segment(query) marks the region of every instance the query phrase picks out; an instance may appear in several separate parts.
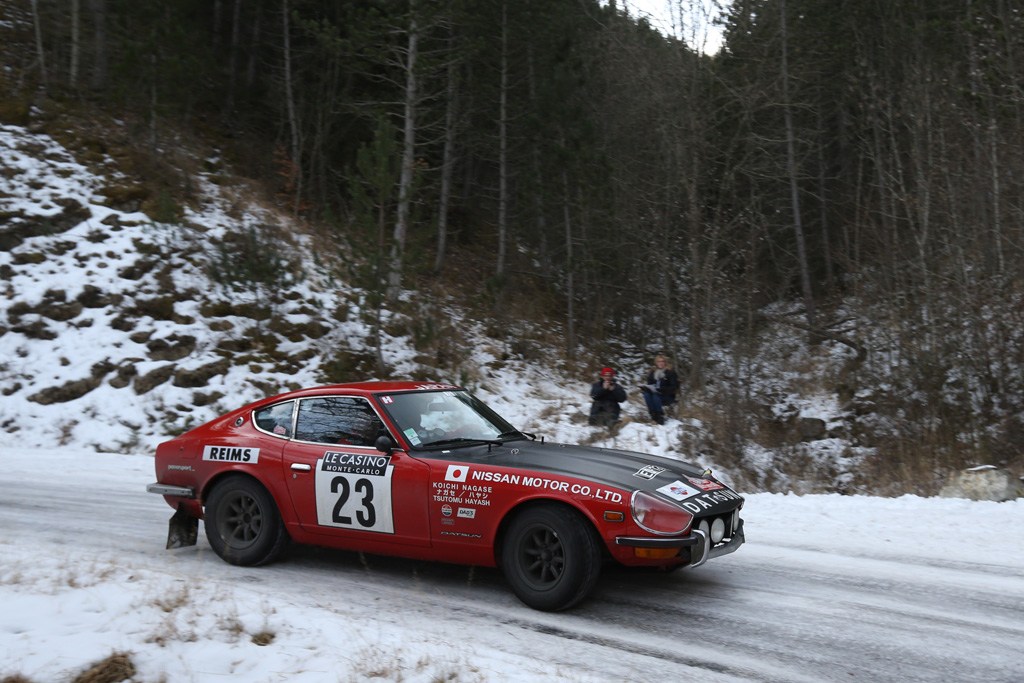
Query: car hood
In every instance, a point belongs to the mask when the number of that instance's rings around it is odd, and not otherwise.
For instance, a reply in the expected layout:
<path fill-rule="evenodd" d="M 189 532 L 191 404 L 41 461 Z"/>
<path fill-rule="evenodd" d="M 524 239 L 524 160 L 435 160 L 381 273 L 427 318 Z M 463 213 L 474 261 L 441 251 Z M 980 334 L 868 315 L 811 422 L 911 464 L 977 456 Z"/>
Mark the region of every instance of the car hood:
<path fill-rule="evenodd" d="M 731 509 L 742 503 L 742 498 L 716 479 L 704 475 L 705 470 L 694 464 L 671 458 L 623 450 L 531 441 L 511 441 L 499 446 L 475 446 L 432 455 L 443 458 L 473 463 L 479 466 L 503 467 L 578 478 L 629 491 L 638 489 L 656 493 L 680 503 L 691 502 L 694 511 Z"/>

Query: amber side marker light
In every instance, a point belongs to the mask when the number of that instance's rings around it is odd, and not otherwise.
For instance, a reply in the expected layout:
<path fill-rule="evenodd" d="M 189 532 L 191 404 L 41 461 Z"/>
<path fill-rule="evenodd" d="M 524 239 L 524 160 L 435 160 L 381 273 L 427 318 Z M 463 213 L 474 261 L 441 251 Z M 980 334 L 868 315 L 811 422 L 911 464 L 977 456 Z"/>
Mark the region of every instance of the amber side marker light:
<path fill-rule="evenodd" d="M 679 552 L 679 548 L 650 548 L 636 547 L 634 549 L 636 557 L 648 559 L 668 559 L 677 556 Z"/>
<path fill-rule="evenodd" d="M 603 519 L 608 522 L 623 522 L 625 517 L 623 512 L 617 511 L 605 511 L 603 514 Z"/>

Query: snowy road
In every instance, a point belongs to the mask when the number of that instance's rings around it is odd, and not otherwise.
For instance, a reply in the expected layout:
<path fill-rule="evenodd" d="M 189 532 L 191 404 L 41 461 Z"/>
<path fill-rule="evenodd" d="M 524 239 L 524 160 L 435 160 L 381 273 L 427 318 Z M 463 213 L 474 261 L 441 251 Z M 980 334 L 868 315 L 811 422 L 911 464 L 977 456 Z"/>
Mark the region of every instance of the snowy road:
<path fill-rule="evenodd" d="M 385 680 L 600 680 L 905 681 L 1024 681 L 1024 506 L 1021 501 L 999 504 L 937 499 L 754 495 L 746 503 L 748 545 L 699 569 L 666 574 L 610 569 L 592 600 L 565 614 L 544 614 L 521 606 L 494 571 L 301 548 L 277 565 L 255 569 L 230 567 L 215 556 L 201 534 L 197 548 L 163 551 L 169 507 L 143 489 L 153 479 L 150 457 L 0 448 L 0 657 L 0 677 L 20 673 L 34 680 L 71 680 L 73 673 L 116 650 L 133 652 L 141 681 L 207 681 L 236 676 L 258 681 Z M 244 635 L 263 629 L 276 634 L 272 644 L 260 648 Z"/>

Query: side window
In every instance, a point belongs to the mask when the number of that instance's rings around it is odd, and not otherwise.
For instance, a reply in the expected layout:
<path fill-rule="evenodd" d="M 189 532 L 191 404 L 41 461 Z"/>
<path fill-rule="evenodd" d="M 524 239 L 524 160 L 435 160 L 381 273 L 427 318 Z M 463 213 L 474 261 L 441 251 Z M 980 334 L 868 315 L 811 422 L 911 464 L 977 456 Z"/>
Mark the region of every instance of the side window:
<path fill-rule="evenodd" d="M 377 437 L 388 432 L 382 422 L 365 399 L 352 397 L 320 397 L 301 400 L 299 406 L 296 434 L 297 439 L 316 443 L 350 445 L 372 447 Z"/>
<path fill-rule="evenodd" d="M 289 439 L 292 433 L 292 419 L 295 401 L 288 401 L 260 409 L 254 413 L 254 422 L 260 430 Z"/>

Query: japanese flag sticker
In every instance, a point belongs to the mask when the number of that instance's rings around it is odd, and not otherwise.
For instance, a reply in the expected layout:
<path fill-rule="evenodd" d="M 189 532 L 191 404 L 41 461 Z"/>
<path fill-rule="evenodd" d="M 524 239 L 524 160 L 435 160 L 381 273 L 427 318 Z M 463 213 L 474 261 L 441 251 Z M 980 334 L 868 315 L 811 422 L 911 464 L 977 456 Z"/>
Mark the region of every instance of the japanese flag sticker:
<path fill-rule="evenodd" d="M 445 479 L 446 481 L 465 482 L 469 471 L 469 467 L 465 465 L 449 465 L 446 474 Z"/>

